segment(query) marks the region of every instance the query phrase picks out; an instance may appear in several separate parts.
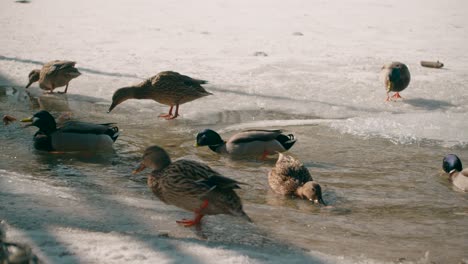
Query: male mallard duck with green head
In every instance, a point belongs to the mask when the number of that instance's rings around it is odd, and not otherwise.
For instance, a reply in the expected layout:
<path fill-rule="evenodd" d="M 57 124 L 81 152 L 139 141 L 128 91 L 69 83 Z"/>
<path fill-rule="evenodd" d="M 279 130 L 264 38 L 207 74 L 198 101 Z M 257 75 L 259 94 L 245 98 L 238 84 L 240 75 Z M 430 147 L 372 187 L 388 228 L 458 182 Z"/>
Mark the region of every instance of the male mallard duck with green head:
<path fill-rule="evenodd" d="M 228 141 L 224 141 L 218 133 L 210 129 L 206 129 L 198 133 L 196 140 L 196 146 L 208 146 L 211 150 L 220 154 L 226 154 L 233 157 L 252 156 L 259 157 L 263 160 L 266 156 L 275 154 L 278 152 L 283 152 L 288 150 L 295 144 L 296 140 L 292 134 L 283 134 L 281 130 L 247 130 L 233 135 Z"/>
<path fill-rule="evenodd" d="M 49 92 L 52 93 L 54 89 L 62 86 L 66 86 L 66 87 L 63 93 L 67 93 L 68 86 L 70 81 L 75 78 L 81 75 L 81 74 L 75 66 L 76 62 L 72 61 L 65 61 L 55 60 L 45 64 L 41 69 L 36 69 L 31 71 L 29 75 L 29 82 L 25 88 L 28 88 L 33 82 L 39 81 L 40 88 Z"/>
<path fill-rule="evenodd" d="M 387 64 L 382 67 L 382 73 L 384 80 L 385 88 L 386 86 L 387 96 L 386 101 L 390 101 L 390 92 L 396 92 L 391 98 L 397 99 L 402 98 L 399 93 L 405 89 L 409 85 L 411 77 L 408 67 L 404 63 L 398 62 L 393 62 L 388 64 Z"/>
<path fill-rule="evenodd" d="M 159 116 L 168 119 L 176 119 L 179 115 L 179 105 L 186 103 L 205 96 L 212 95 L 212 93 L 206 91 L 201 85 L 206 83 L 208 81 L 196 79 L 171 71 L 164 71 L 136 85 L 121 88 L 116 90 L 112 98 L 112 103 L 108 111 L 109 113 L 119 104 L 129 99 L 151 99 L 159 103 L 170 106 L 168 114 L 162 114 Z M 172 110 L 175 105 L 175 112 L 173 115 Z"/>
<path fill-rule="evenodd" d="M 89 151 L 96 152 L 113 150 L 112 146 L 119 135 L 118 128 L 111 123 L 105 124 L 97 124 L 75 121 L 68 121 L 59 127 L 58 128 L 54 118 L 49 112 L 42 110 L 33 115 L 32 117 L 21 120 L 21 122 L 30 122 L 30 126 L 35 126 L 40 129 L 34 134 L 34 147 L 39 150 L 48 151 L 70 152 L 73 151 Z"/>
<path fill-rule="evenodd" d="M 277 193 L 283 195 L 293 195 L 303 199 L 306 199 L 318 204 L 326 205 L 323 200 L 321 187 L 318 183 L 314 182 L 307 168 L 298 160 L 290 156 L 279 153 L 279 156 L 275 166 L 269 173 L 268 180 L 270 187 Z"/>
<path fill-rule="evenodd" d="M 201 219 L 205 215 L 227 214 L 241 217 L 250 222 L 252 221 L 243 210 L 241 200 L 234 190 L 238 188 L 241 183 L 232 179 L 223 176 L 206 165 L 195 161 L 185 160 L 179 160 L 172 162 L 167 152 L 162 148 L 158 146 L 151 146 L 146 149 L 143 156 L 142 161 L 134 173 L 138 173 L 148 167 L 153 170 L 148 178 L 147 183 L 154 194 L 164 203 L 176 206 L 183 209 L 194 212 L 195 216 L 192 220 L 182 220 L 176 222 L 187 227 L 196 225 L 199 229 L 201 225 Z"/>
<path fill-rule="evenodd" d="M 453 184 L 455 186 L 461 190 L 468 192 L 468 169 L 463 169 L 461 161 L 456 155 L 452 154 L 449 154 L 443 158 L 443 170 L 447 173 L 449 174 L 449 179 Z"/>

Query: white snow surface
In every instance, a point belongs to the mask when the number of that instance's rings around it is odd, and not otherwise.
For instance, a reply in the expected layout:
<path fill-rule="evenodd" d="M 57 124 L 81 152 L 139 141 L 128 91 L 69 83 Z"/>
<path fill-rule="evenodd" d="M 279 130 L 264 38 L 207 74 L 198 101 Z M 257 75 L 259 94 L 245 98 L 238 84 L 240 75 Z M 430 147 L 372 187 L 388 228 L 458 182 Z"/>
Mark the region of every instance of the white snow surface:
<path fill-rule="evenodd" d="M 142 80 L 164 70 L 172 70 L 211 82 L 205 88 L 215 94 L 181 106 L 181 118 L 196 120 L 206 115 L 229 110 L 263 109 L 305 115 L 311 118 L 291 121 L 287 124 L 328 124 L 339 131 L 364 136 L 386 137 L 400 144 L 428 139 L 450 146 L 468 144 L 468 95 L 466 88 L 468 77 L 468 1 L 415 0 L 401 1 L 353 0 L 346 1 L 332 0 L 243 0 L 165 1 L 143 0 L 32 0 L 28 5 L 5 0 L 0 5 L 0 85 L 26 85 L 29 71 L 52 59 L 75 60 L 83 75 L 71 82 L 68 92 L 109 100 L 116 89 Z M 34 230 L 26 234 L 10 226 L 6 238 L 29 243 L 43 260 L 53 263 L 124 263 L 220 263 L 299 263 L 318 262 L 347 263 L 343 258 L 326 256 L 317 252 L 276 251 L 270 248 L 232 246 L 187 239 L 164 238 L 154 234 L 115 232 L 112 225 L 123 225 L 118 221 L 100 229 L 48 225 L 44 230 Z M 35 185 L 44 195 L 33 201 L 24 198 L 24 206 L 45 208 L 52 206 L 56 196 L 61 203 L 69 203 L 69 209 L 90 212 L 82 218 L 96 217 L 107 205 L 105 200 L 119 197 L 105 197 L 91 209 L 79 202 L 81 198 L 65 187 Z M 385 89 L 379 77 L 380 66 L 391 61 L 401 61 L 409 66 L 412 76 L 411 84 L 402 94 L 405 100 L 385 104 Z M 137 216 L 151 217 L 158 201 L 127 198 L 113 212 L 118 219 L 118 209 L 129 210 Z M 31 180 L 2 169 L 1 184 L 7 184 L 13 195 L 27 194 Z M 152 101 L 127 101 L 133 105 L 142 104 L 141 111 L 168 109 Z M 422 68 L 418 63 L 422 60 L 439 60 L 446 65 L 441 69 Z M 259 51 L 267 53 L 266 57 L 252 55 Z"/>
<path fill-rule="evenodd" d="M 294 0 L 290 1 L 256 0 L 223 1 L 219 0 L 193 1 L 110 0 L 94 1 L 45 0 L 22 4 L 11 1 L 2 1 L 0 15 L 0 74 L 6 79 L 19 85 L 25 85 L 28 71 L 52 59 L 76 60 L 84 75 L 72 81 L 69 92 L 110 99 L 116 89 L 142 80 L 164 70 L 174 70 L 193 77 L 209 80 L 208 90 L 216 94 L 181 106 L 181 112 L 184 119 L 201 119 L 204 115 L 228 110 L 261 109 L 308 115 L 312 118 L 329 118 L 340 119 L 330 125 L 343 132 L 366 136 L 382 136 L 403 144 L 424 139 L 434 140 L 448 146 L 468 143 L 468 125 L 467 118 L 468 96 L 466 85 L 468 77 L 468 19 L 465 13 L 468 8 L 467 1 L 412 0 L 401 2 L 385 2 L 374 0 L 327 1 L 323 0 Z M 412 77 L 410 85 L 402 94 L 405 100 L 394 103 L 385 103 L 385 88 L 379 77 L 381 66 L 392 61 L 401 61 L 409 66 Z M 419 64 L 421 60 L 439 60 L 446 65 L 441 69 L 422 68 Z M 130 101 L 126 104 L 142 104 L 150 108 L 167 108 L 151 101 Z M 258 51 L 265 52 L 268 56 L 253 56 Z"/>

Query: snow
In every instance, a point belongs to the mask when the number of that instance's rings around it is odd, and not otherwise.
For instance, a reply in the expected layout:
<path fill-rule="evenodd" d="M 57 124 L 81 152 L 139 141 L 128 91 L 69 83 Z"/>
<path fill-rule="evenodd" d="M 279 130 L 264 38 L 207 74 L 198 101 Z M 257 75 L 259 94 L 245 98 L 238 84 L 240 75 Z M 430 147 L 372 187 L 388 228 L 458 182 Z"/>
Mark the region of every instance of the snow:
<path fill-rule="evenodd" d="M 449 147 L 468 144 L 468 94 L 466 90 L 468 66 L 468 1 L 415 0 L 395 2 L 372 0 L 292 0 L 288 1 L 270 0 L 202 1 L 94 0 L 33 0 L 28 5 L 4 0 L 0 4 L 0 85 L 25 85 L 29 71 L 52 59 L 76 60 L 83 75 L 71 82 L 68 92 L 109 100 L 116 89 L 142 80 L 164 70 L 173 70 L 197 78 L 209 80 L 207 87 L 214 95 L 181 106 L 182 119 L 202 120 L 204 116 L 227 111 L 260 109 L 306 116 L 302 119 L 245 123 L 224 130 L 273 125 L 325 124 L 341 132 L 367 137 L 372 136 L 387 138 L 402 145 L 428 139 Z M 176 239 L 140 234 L 128 234 L 120 221 L 109 223 L 111 227 L 88 229 L 84 226 L 70 227 L 58 221 L 41 230 L 23 231 L 9 227 L 9 238 L 27 240 L 42 258 L 53 263 L 111 263 L 129 261 L 135 263 L 180 263 L 273 263 L 344 262 L 336 257 L 324 256 L 317 252 L 296 252 L 276 253 L 269 248 L 211 244 L 193 239 Z M 399 102 L 384 103 L 385 89 L 379 78 L 380 66 L 391 61 L 400 61 L 408 64 L 412 77 L 410 85 L 402 94 L 405 99 Z M 37 201 L 24 199 L 24 205 L 34 208 L 53 206 L 53 197 L 58 197 L 60 202 L 90 213 L 82 217 L 99 217 L 101 208 L 85 208 L 73 191 L 64 187 L 39 186 L 45 196 Z M 2 188 L 10 189 L 15 196 L 28 195 L 29 182 L 13 176 L 13 172 L 2 170 Z M 144 210 L 154 210 L 154 201 L 144 201 L 135 204 L 122 204 L 120 210 L 129 210 L 137 216 Z M 143 105 L 142 111 L 167 108 L 150 101 L 127 101 L 128 105 Z M 422 68 L 418 63 L 422 60 L 439 60 L 446 65 L 441 69 Z M 265 52 L 268 56 L 253 56 L 257 52 Z M 112 211 L 113 216 L 118 218 L 118 211 Z M 30 217 L 34 209 L 23 217 Z"/>
<path fill-rule="evenodd" d="M 468 142 L 468 133 L 453 132 L 467 130 L 466 118 L 467 96 L 465 85 L 467 80 L 468 58 L 466 45 L 468 20 L 465 15 L 467 3 L 453 0 L 444 2 L 415 0 L 402 3 L 384 3 L 370 0 L 336 1 L 220 1 L 212 0 L 196 3 L 189 1 L 166 2 L 140 1 L 70 1 L 49 0 L 21 4 L 10 2 L 2 2 L 1 31 L 4 36 L 0 41 L 2 75 L 19 84 L 25 83 L 26 74 L 41 63 L 57 58 L 75 59 L 84 75 L 73 81 L 70 92 L 109 99 L 117 88 L 138 82 L 164 70 L 175 70 L 194 77 L 210 80 L 211 85 L 206 88 L 216 95 L 182 106 L 181 111 L 185 119 L 196 119 L 201 115 L 227 110 L 254 109 L 260 108 L 330 118 L 349 118 L 349 122 L 340 122 L 334 126 L 340 131 L 360 135 L 369 133 L 394 139 L 403 144 L 410 138 L 442 141 L 451 146 Z M 395 103 L 384 103 L 385 89 L 378 76 L 382 65 L 397 60 L 409 65 L 412 76 L 410 86 L 402 94 L 407 100 Z M 441 60 L 446 66 L 441 69 L 422 68 L 419 64 L 420 60 Z M 413 131 L 414 122 L 421 119 L 426 122 L 421 128 Z M 259 51 L 268 53 L 268 57 L 252 56 Z M 403 129 L 387 129 L 399 126 Z"/>

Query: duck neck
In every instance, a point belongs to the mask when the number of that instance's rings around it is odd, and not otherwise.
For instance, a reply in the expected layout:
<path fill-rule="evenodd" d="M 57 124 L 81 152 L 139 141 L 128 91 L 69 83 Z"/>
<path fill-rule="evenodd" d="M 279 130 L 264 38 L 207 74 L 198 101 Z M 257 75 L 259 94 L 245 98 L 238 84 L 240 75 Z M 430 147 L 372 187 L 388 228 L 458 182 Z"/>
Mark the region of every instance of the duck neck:
<path fill-rule="evenodd" d="M 126 87 L 129 89 L 129 93 L 128 93 L 131 98 L 139 99 L 143 99 L 148 98 L 148 91 L 147 87 L 143 86 L 135 86 L 131 87 Z"/>
<path fill-rule="evenodd" d="M 222 152 L 222 147 L 225 146 L 225 142 L 223 142 L 223 143 L 215 145 L 208 145 L 209 148 L 213 151 L 217 153 L 222 153 L 223 151 Z"/>

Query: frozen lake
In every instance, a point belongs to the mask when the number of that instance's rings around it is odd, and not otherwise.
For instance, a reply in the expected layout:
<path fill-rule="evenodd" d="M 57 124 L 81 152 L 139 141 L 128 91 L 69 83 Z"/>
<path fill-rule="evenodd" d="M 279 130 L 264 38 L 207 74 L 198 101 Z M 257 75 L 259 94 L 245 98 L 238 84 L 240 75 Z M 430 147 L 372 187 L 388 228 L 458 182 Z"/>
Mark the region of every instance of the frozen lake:
<path fill-rule="evenodd" d="M 0 6 L 0 54 L 0 113 L 22 118 L 44 108 L 57 116 L 70 111 L 77 120 L 96 122 L 117 122 L 121 132 L 113 154 L 88 156 L 75 154 L 55 155 L 35 151 L 31 145 L 35 128 L 22 129 L 18 124 L 0 127 L 0 218 L 8 225 L 8 238 L 29 243 L 40 257 L 51 263 L 153 263 L 156 259 L 163 263 L 282 263 L 289 261 L 300 263 L 350 263 L 415 262 L 457 263 L 468 258 L 464 245 L 468 244 L 468 196 L 452 187 L 440 170 L 444 154 L 454 153 L 468 163 L 468 94 L 466 90 L 468 66 L 468 32 L 467 3 L 458 1 L 408 1 L 404 6 L 372 0 L 332 1 L 206 1 L 196 4 L 186 0 L 174 2 L 148 1 L 71 1 L 48 0 L 22 4 L 5 0 Z M 254 224 L 226 216 L 212 216 L 204 218 L 204 241 L 192 230 L 179 227 L 174 221 L 191 214 L 165 204 L 154 198 L 145 183 L 145 175 L 131 176 L 144 148 L 153 144 L 163 146 L 174 159 L 185 158 L 203 161 L 225 175 L 250 184 L 238 191 Z M 299 139 L 290 152 L 308 167 L 314 179 L 321 183 L 328 206 L 320 208 L 300 200 L 285 199 L 274 195 L 268 187 L 267 174 L 275 162 L 274 156 L 266 161 L 246 160 L 235 161 L 218 156 L 207 148 L 193 148 L 196 132 L 206 128 L 217 130 L 225 137 L 247 128 L 281 128 Z M 108 115 L 109 100 L 116 89 L 142 80 L 164 70 L 172 70 L 211 82 L 204 87 L 214 95 L 181 106 L 179 119 L 171 121 L 159 120 L 156 115 L 167 111 L 167 107 L 151 101 L 127 101 Z M 67 95 L 43 95 L 36 84 L 25 91 L 28 72 L 53 58 L 75 60 L 83 75 L 71 82 Z M 400 102 L 385 103 L 385 89 L 379 77 L 380 66 L 395 59 L 409 65 L 412 79 Z M 419 67 L 420 60 L 440 60 L 446 65 L 442 70 Z M 265 52 L 268 56 L 253 56 L 257 52 Z"/>

